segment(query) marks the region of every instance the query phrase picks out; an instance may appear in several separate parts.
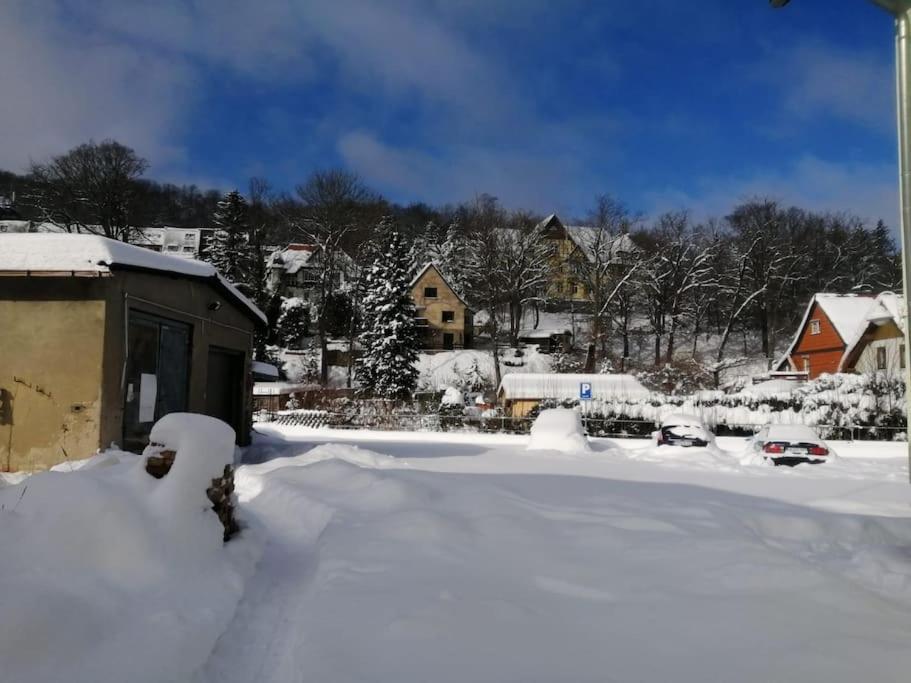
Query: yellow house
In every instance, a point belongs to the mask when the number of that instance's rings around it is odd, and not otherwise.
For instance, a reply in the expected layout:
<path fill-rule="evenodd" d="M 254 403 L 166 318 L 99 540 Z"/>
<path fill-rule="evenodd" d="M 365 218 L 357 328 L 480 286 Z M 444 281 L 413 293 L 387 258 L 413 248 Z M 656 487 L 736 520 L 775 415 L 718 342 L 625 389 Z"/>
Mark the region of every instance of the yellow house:
<path fill-rule="evenodd" d="M 233 426 L 241 446 L 249 442 L 251 398 L 248 388 L 254 329 L 267 323 L 261 312 L 207 263 L 177 258 L 95 235 L 35 234 L 0 235 L 0 471 L 45 469 L 69 459 L 85 458 L 114 442 L 129 450 L 139 451 L 147 444 L 151 424 L 170 412 L 195 412 L 215 416 Z"/>
<path fill-rule="evenodd" d="M 554 275 L 548 293 L 549 298 L 559 301 L 584 302 L 589 300 L 589 294 L 583 282 L 577 277 L 575 264 L 579 259 L 593 261 L 591 244 L 596 234 L 596 229 L 588 226 L 565 226 L 555 214 L 551 214 L 536 226 L 546 240 L 553 242 L 553 269 Z M 609 241 L 610 259 L 615 259 L 619 264 L 629 254 L 639 250 L 627 233 Z"/>
<path fill-rule="evenodd" d="M 470 348 L 473 341 L 473 312 L 465 301 L 456 293 L 433 262 L 427 264 L 420 270 L 411 283 L 411 295 L 417 311 L 416 318 L 421 336 L 422 347 L 428 349 L 445 349 Z"/>

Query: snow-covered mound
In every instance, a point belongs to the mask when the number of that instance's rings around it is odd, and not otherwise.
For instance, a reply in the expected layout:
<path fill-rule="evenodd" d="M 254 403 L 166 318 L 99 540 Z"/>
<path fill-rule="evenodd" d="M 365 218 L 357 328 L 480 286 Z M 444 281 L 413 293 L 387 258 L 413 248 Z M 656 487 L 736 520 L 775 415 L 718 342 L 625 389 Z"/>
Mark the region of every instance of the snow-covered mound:
<path fill-rule="evenodd" d="M 531 450 L 553 450 L 570 453 L 583 452 L 589 452 L 590 448 L 582 424 L 580 415 L 576 410 L 557 408 L 542 411 L 536 419 L 530 430 L 530 436 L 527 448 Z"/>
<path fill-rule="evenodd" d="M 0 679 L 19 683 L 70 680 L 98 683 L 184 681 L 205 662 L 217 639 L 231 619 L 258 554 L 256 539 L 240 537 L 225 546 L 222 541 L 223 528 L 206 497 L 206 488 L 233 457 L 233 432 L 227 425 L 203 416 L 171 415 L 154 425 L 151 438 L 178 451 L 173 468 L 161 481 L 145 472 L 145 458 L 112 450 L 69 466 L 71 470 L 40 473 L 0 490 L 0 574 L 5 579 L 0 598 Z"/>

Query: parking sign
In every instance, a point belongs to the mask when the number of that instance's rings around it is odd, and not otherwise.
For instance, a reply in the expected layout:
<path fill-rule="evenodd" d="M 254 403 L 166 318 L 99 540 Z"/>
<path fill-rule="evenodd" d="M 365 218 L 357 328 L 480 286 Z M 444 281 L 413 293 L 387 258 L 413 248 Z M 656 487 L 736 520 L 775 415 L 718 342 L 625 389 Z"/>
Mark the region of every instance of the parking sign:
<path fill-rule="evenodd" d="M 587 382 L 581 382 L 580 385 L 580 393 L 579 395 L 581 400 L 592 400 L 592 387 L 591 383 Z"/>

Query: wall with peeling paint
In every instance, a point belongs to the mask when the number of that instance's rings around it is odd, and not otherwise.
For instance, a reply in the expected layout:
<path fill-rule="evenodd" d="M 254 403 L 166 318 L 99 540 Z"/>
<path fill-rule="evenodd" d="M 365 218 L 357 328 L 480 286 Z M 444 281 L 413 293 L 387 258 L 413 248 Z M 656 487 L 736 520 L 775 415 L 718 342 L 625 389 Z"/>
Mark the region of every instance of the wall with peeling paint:
<path fill-rule="evenodd" d="M 44 469 L 69 458 L 82 458 L 94 452 L 99 444 L 101 413 L 101 387 L 105 310 L 104 300 L 70 301 L 0 301 L 0 468 L 6 471 Z"/>

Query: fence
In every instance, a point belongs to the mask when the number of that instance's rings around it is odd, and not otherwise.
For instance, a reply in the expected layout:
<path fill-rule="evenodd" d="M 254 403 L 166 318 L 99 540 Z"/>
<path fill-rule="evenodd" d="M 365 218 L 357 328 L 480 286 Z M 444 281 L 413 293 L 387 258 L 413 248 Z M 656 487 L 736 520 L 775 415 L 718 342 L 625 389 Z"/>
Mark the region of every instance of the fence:
<path fill-rule="evenodd" d="M 287 410 L 274 413 L 261 412 L 255 417 L 258 421 L 275 423 L 280 425 L 338 429 L 392 431 L 477 432 L 519 434 L 527 434 L 534 421 L 533 417 L 450 415 L 405 412 L 375 413 L 345 413 L 320 410 Z M 658 427 L 650 420 L 595 418 L 582 415 L 583 429 L 589 436 L 619 438 L 648 438 Z M 850 424 L 846 425 L 814 425 L 821 438 L 840 440 L 906 440 L 906 430 L 902 427 L 875 426 Z M 717 436 L 748 437 L 766 425 L 758 424 L 718 425 L 714 430 Z"/>

